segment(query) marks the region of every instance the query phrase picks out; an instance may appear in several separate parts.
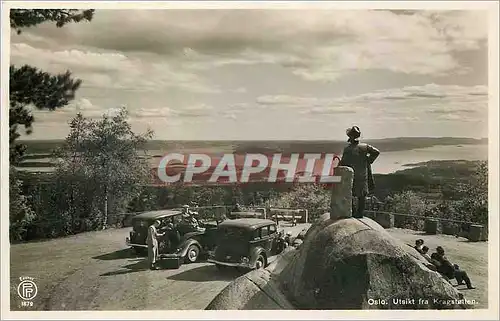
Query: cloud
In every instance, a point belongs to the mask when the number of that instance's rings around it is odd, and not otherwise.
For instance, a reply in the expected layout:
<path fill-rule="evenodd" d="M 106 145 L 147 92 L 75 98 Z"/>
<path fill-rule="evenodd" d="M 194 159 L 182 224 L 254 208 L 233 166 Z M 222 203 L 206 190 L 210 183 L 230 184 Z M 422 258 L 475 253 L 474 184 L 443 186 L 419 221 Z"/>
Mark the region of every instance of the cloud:
<path fill-rule="evenodd" d="M 232 109 L 217 109 L 209 105 L 201 103 L 202 104 L 196 104 L 181 108 L 171 108 L 167 107 L 159 108 L 140 108 L 132 111 L 131 113 L 132 117 L 144 120 L 152 119 L 181 120 L 185 120 L 190 122 L 196 119 L 199 119 L 205 122 L 212 121 L 219 121 L 222 119 L 237 120 L 239 114 L 245 111 L 244 110 Z"/>
<path fill-rule="evenodd" d="M 460 115 L 455 120 L 472 119 L 486 119 L 488 108 L 488 91 L 486 86 L 463 86 L 428 84 L 423 86 L 411 86 L 375 91 L 353 96 L 345 96 L 329 98 L 303 97 L 297 97 L 285 95 L 269 95 L 257 97 L 256 102 L 263 108 L 281 109 L 288 113 L 298 109 L 299 114 L 312 115 L 324 115 L 353 114 L 364 115 L 368 117 L 379 117 L 390 120 L 397 118 L 411 120 L 417 120 L 421 117 L 428 117 L 433 114 L 446 115 Z M 452 119 L 448 117 L 443 119 Z"/>
<path fill-rule="evenodd" d="M 29 64 L 51 72 L 63 72 L 70 69 L 75 76 L 83 80 L 82 86 L 90 88 L 127 90 L 134 91 L 159 91 L 171 88 L 176 88 L 197 93 L 220 93 L 220 90 L 208 85 L 194 73 L 183 71 L 169 63 L 155 58 L 149 55 L 129 56 L 123 53 L 115 52 L 100 52 L 76 50 L 76 49 L 56 51 L 45 49 L 36 48 L 24 43 L 13 43 L 11 47 L 11 61 L 15 64 Z"/>
<path fill-rule="evenodd" d="M 240 87 L 236 89 L 233 91 L 236 93 L 247 93 L 247 89 L 244 87 Z"/>
<path fill-rule="evenodd" d="M 212 115 L 215 109 L 211 106 L 206 104 L 198 104 L 179 109 L 172 110 L 174 114 L 183 117 L 200 117 Z"/>
<path fill-rule="evenodd" d="M 471 121 L 475 121 L 475 119 L 468 118 L 455 114 L 445 114 L 438 116 L 439 121 L 440 120 L 449 121 L 466 121 L 464 122 Z"/>
<path fill-rule="evenodd" d="M 215 117 L 215 118 L 219 116 L 224 117 L 230 113 L 235 114 L 235 112 L 215 109 L 214 107 L 206 104 L 201 103 L 184 107 L 174 108 L 165 107 L 159 108 L 141 108 L 133 110 L 131 113 L 133 117 L 148 119 L 162 118 L 171 119 L 181 119 L 204 118 L 211 117 Z"/>
<path fill-rule="evenodd" d="M 237 120 L 238 118 L 237 113 L 230 111 L 229 112 L 225 112 L 221 114 L 222 116 L 222 117 L 234 120 Z"/>
<path fill-rule="evenodd" d="M 487 86 L 482 85 L 466 87 L 467 86 L 449 85 L 440 85 L 432 83 L 421 86 L 407 86 L 400 88 L 392 88 L 363 94 L 358 96 L 353 100 L 363 100 L 367 101 L 382 100 L 407 100 L 430 99 L 457 99 L 462 101 L 473 100 L 487 100 L 488 90 Z"/>
<path fill-rule="evenodd" d="M 168 108 L 169 107 L 166 107 L 162 108 L 140 108 L 132 111 L 131 113 L 133 117 L 140 118 L 158 118 L 174 116 L 175 115 L 172 109 Z"/>
<path fill-rule="evenodd" d="M 77 46 L 132 54 L 145 53 L 160 57 L 182 67 L 183 72 L 198 72 L 231 65 L 278 64 L 289 70 L 295 75 L 309 81 L 335 81 L 343 76 L 363 70 L 387 70 L 399 73 L 423 75 L 444 75 L 452 73 L 468 73 L 468 69 L 460 64 L 454 53 L 462 51 L 475 50 L 488 40 L 488 16 L 485 10 L 451 11 L 414 10 L 409 14 L 383 10 L 212 10 L 208 15 L 206 10 L 98 10 L 92 23 L 74 24 L 58 29 L 51 25 L 44 25 L 28 30 L 14 41 L 36 42 L 39 46 Z M 111 66 L 118 60 L 123 64 L 131 63 L 121 57 L 114 57 Z"/>
<path fill-rule="evenodd" d="M 62 108 L 59 108 L 53 111 L 45 110 L 41 110 L 30 107 L 31 112 L 35 118 L 35 126 L 40 123 L 55 123 L 59 122 L 59 126 L 62 123 L 67 122 L 73 118 L 79 113 L 86 117 L 93 118 L 98 118 L 103 116 L 104 114 L 113 115 L 120 108 L 106 108 L 96 105 L 86 98 L 80 98 L 72 101 L 66 106 Z"/>
<path fill-rule="evenodd" d="M 240 112 L 248 110 L 254 107 L 253 104 L 246 102 L 241 102 L 237 103 L 233 103 L 229 105 L 229 109 L 233 112 Z"/>

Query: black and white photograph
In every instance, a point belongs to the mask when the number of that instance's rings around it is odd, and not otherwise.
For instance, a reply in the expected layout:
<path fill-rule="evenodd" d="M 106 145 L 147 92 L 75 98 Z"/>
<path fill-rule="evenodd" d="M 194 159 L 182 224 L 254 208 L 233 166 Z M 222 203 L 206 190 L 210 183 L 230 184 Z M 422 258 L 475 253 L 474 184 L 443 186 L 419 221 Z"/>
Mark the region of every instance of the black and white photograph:
<path fill-rule="evenodd" d="M 234 319 L 249 318 L 260 311 L 263 318 L 316 318 L 323 318 L 371 316 L 426 317 L 475 318 L 498 317 L 498 2 L 398 2 L 310 2 L 147 2 L 2 2 L 2 318 L 44 318 L 54 311 L 99 313 L 117 311 L 120 318 L 139 317 L 182 318 L 183 311 L 199 311 L 200 318 L 211 311 L 234 310 Z"/>

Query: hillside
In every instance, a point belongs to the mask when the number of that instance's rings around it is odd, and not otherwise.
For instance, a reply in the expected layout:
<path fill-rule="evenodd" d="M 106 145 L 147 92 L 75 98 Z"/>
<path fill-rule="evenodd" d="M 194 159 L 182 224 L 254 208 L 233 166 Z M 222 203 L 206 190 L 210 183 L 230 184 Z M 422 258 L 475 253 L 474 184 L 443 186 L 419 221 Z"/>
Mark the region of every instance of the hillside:
<path fill-rule="evenodd" d="M 454 195 L 447 193 L 458 183 L 463 183 L 467 182 L 475 171 L 478 161 L 455 160 L 451 161 L 447 160 L 441 161 L 432 160 L 434 161 L 423 162 L 414 164 L 406 164 L 403 166 L 415 166 L 415 167 L 383 175 L 375 174 L 376 190 L 377 196 L 383 198 L 390 194 L 406 190 L 411 190 L 425 194 L 432 197 L 432 195 L 444 193 L 447 197 L 454 198 Z"/>

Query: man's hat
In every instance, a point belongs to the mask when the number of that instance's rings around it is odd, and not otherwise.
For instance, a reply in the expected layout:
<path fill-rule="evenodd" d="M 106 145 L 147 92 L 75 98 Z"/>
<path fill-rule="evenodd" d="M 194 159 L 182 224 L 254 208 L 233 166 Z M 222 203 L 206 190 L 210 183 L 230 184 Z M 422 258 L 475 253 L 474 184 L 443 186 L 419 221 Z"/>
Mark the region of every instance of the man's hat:
<path fill-rule="evenodd" d="M 353 126 L 353 127 L 346 129 L 346 134 L 348 137 L 355 138 L 359 138 L 361 134 L 360 130 L 358 126 Z"/>
<path fill-rule="evenodd" d="M 189 208 L 191 206 L 187 205 L 183 205 L 182 208 Z"/>

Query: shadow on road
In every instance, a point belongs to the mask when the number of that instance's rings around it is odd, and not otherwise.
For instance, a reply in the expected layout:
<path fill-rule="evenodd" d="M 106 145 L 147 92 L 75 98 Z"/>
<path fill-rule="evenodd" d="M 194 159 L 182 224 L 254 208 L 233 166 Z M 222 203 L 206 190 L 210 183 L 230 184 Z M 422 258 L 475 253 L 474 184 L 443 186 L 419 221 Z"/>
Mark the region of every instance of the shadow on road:
<path fill-rule="evenodd" d="M 93 257 L 93 259 L 100 260 L 110 260 L 127 259 L 131 259 L 141 257 L 132 250 L 127 248 L 128 249 L 124 249 L 109 253 Z"/>
<path fill-rule="evenodd" d="M 239 271 L 236 269 L 229 269 L 220 271 L 213 265 L 208 265 L 196 268 L 174 275 L 167 277 L 171 280 L 184 281 L 201 282 L 222 281 L 230 281 L 244 274 L 246 272 Z"/>
<path fill-rule="evenodd" d="M 149 265 L 148 260 L 142 260 L 131 264 L 129 264 L 123 267 L 124 269 L 116 271 L 104 273 L 99 276 L 108 276 L 119 275 L 149 270 Z"/>

